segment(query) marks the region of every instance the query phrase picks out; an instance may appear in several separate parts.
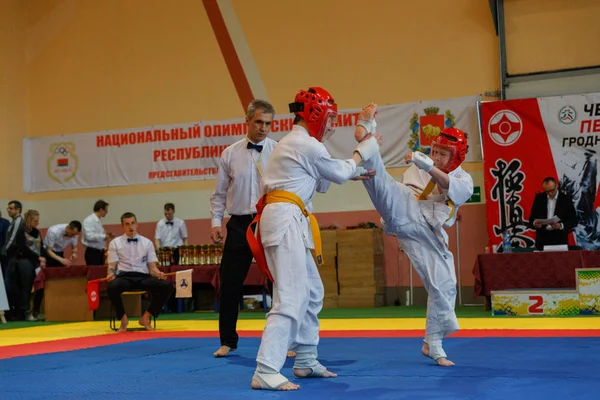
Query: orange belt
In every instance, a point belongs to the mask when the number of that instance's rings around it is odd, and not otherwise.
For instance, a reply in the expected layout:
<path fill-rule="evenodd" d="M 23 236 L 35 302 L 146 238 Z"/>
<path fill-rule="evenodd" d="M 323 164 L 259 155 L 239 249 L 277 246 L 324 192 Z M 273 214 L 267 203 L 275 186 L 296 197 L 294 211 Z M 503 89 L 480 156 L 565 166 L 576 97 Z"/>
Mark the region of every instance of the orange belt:
<path fill-rule="evenodd" d="M 262 196 L 259 200 L 256 206 L 257 210 L 256 216 L 248 228 L 246 235 L 247 240 L 257 264 L 260 270 L 264 272 L 271 281 L 274 281 L 273 277 L 268 268 L 260 234 L 259 223 L 265 206 L 269 204 L 282 202 L 295 204 L 300 208 L 305 216 L 309 218 L 315 247 L 315 252 L 317 265 L 323 265 L 322 248 L 319 226 L 316 217 L 307 211 L 301 199 L 293 193 L 282 190 L 275 190 Z M 254 233 L 253 226 L 256 222 L 256 236 Z"/>
<path fill-rule="evenodd" d="M 422 193 L 418 196 L 418 200 L 426 200 L 428 196 L 433 190 L 435 188 L 436 182 L 432 179 L 431 179 L 426 186 Z M 447 220 L 449 220 L 453 217 L 455 210 L 455 206 L 453 202 L 448 197 L 447 200 L 447 205 L 452 208 L 449 216 Z"/>

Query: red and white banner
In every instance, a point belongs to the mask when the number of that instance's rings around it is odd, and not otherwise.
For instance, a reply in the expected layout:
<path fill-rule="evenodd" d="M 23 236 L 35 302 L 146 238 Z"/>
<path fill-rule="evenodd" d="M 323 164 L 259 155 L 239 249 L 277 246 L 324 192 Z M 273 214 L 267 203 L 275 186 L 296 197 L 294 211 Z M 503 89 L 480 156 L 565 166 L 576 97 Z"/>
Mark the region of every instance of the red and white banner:
<path fill-rule="evenodd" d="M 217 172 L 219 158 L 223 149 L 247 135 L 247 125 L 242 118 L 233 120 L 201 122 L 90 133 L 24 139 L 23 146 L 24 191 L 28 193 L 46 191 L 170 182 L 190 180 L 215 179 Z M 378 132 L 385 136 L 381 152 L 387 167 L 402 166 L 404 154 L 416 147 L 427 153 L 431 139 L 447 126 L 455 126 L 468 132 L 476 132 L 478 128 L 477 117 L 477 103 L 479 96 L 382 106 L 377 109 Z M 325 144 L 333 157 L 343 159 L 350 157 L 356 145 L 353 134 L 358 118 L 359 108 L 339 112 L 335 134 Z M 292 127 L 292 114 L 277 115 L 272 125 L 270 137 L 279 141 Z M 469 136 L 470 149 L 467 161 L 481 161 L 481 149 L 477 135 Z"/>
<path fill-rule="evenodd" d="M 572 195 L 578 218 L 578 224 L 574 231 L 574 238 L 577 244 L 585 249 L 600 249 L 600 233 L 598 229 L 600 197 L 598 193 L 598 156 L 600 152 L 600 93 L 491 102 L 481 103 L 481 132 L 483 149 L 487 223 L 490 245 L 501 245 L 503 232 L 509 227 L 512 243 L 524 247 L 534 247 L 535 232 L 527 227 L 533 201 L 536 193 L 540 192 L 543 179 L 547 177 L 557 178 L 563 191 Z"/>

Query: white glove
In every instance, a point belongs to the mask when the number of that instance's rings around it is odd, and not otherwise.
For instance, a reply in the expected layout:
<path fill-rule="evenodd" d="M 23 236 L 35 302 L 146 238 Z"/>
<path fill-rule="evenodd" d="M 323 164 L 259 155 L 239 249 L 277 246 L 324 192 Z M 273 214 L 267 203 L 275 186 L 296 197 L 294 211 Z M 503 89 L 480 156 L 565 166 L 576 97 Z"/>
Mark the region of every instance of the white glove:
<path fill-rule="evenodd" d="M 368 133 L 375 133 L 377 124 L 375 120 L 376 119 L 374 119 L 370 121 L 359 119 L 357 125 L 362 126 L 367 132 Z"/>
<path fill-rule="evenodd" d="M 359 153 L 364 161 L 369 159 L 375 154 L 379 152 L 379 145 L 375 137 L 371 137 L 370 139 L 360 142 L 355 150 Z"/>
<path fill-rule="evenodd" d="M 425 154 L 421 152 L 417 151 L 412 153 L 412 159 L 411 161 L 420 169 L 425 171 L 426 172 L 430 172 L 434 165 L 434 161 Z"/>

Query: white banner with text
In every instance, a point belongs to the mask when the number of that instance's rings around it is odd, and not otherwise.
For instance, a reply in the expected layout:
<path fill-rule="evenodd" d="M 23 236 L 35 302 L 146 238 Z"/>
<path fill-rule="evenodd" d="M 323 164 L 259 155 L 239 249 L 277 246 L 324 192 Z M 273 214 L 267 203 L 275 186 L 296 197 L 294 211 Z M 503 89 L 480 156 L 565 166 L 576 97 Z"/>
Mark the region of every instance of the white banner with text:
<path fill-rule="evenodd" d="M 244 138 L 248 130 L 244 118 L 234 120 L 198 122 L 89 133 L 31 138 L 23 138 L 23 179 L 24 191 L 28 193 L 62 190 L 210 179 L 215 179 L 221 153 L 229 145 Z M 379 106 L 377 116 L 378 132 L 383 135 L 382 156 L 387 167 L 404 166 L 403 155 L 416 148 L 428 153 L 431 141 L 444 127 L 455 126 L 469 133 L 470 150 L 466 161 L 481 161 L 481 148 L 478 134 L 477 105 L 480 95 L 446 100 L 426 101 L 396 105 Z M 358 118 L 359 108 L 339 112 L 335 134 L 324 144 L 334 158 L 348 159 L 356 145 L 353 135 Z M 292 127 L 293 115 L 277 115 L 272 125 L 270 137 L 279 141 Z"/>

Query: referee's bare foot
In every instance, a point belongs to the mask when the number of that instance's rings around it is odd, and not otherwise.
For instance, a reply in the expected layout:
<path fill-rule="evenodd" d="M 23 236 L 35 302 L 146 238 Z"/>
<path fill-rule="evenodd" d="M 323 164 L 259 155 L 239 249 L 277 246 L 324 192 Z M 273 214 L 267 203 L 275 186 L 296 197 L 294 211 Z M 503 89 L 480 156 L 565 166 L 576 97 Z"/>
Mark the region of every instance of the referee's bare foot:
<path fill-rule="evenodd" d="M 231 349 L 229 346 L 223 345 L 213 354 L 213 356 L 218 358 L 225 357 L 231 352 L 235 350 L 236 349 Z"/>
<path fill-rule="evenodd" d="M 128 319 L 126 315 L 124 315 L 121 320 L 120 322 L 120 326 L 117 332 L 119 333 L 126 332 L 128 324 Z"/>
<path fill-rule="evenodd" d="M 290 350 L 288 350 L 287 355 L 287 357 L 295 357 L 296 355 L 296 353 L 294 351 Z"/>
<path fill-rule="evenodd" d="M 437 358 L 439 359 L 435 360 L 438 365 L 448 367 L 456 365 L 451 361 L 445 358 Z M 430 351 L 428 343 L 424 343 L 422 347 L 422 354 L 427 357 L 430 357 Z"/>
<path fill-rule="evenodd" d="M 154 327 L 151 326 L 150 319 L 150 314 L 149 312 L 145 312 L 141 318 L 139 320 L 139 325 L 143 326 L 147 331 L 151 331 L 155 330 Z"/>

